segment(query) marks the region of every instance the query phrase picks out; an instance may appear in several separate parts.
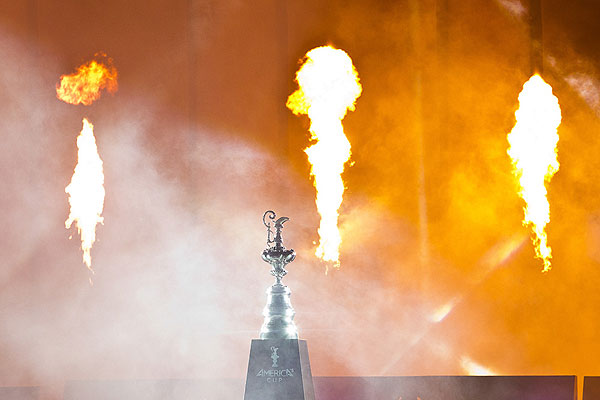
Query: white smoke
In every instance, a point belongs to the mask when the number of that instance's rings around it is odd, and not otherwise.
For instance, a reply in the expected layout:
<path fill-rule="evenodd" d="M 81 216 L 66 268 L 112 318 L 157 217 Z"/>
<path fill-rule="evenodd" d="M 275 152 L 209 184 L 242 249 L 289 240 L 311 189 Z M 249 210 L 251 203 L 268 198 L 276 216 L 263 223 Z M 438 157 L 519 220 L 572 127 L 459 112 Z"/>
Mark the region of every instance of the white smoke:
<path fill-rule="evenodd" d="M 505 10 L 515 17 L 522 18 L 527 12 L 527 10 L 522 3 L 518 0 L 496 0 L 499 5 Z"/>
<path fill-rule="evenodd" d="M 592 109 L 596 112 L 596 114 L 600 113 L 600 82 L 594 77 L 580 72 L 571 74 L 565 77 L 565 81 L 575 90 L 588 105 Z"/>

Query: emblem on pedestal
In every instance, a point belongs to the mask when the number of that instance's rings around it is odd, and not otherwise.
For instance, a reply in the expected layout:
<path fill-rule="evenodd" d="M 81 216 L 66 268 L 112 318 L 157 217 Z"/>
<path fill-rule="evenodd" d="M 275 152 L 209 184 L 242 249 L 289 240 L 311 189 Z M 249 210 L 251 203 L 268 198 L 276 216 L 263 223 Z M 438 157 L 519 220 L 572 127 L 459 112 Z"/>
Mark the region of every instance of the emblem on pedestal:
<path fill-rule="evenodd" d="M 273 362 L 272 363 L 272 367 L 274 368 L 278 368 L 277 361 L 279 358 L 279 357 L 277 354 L 278 347 L 271 346 L 271 353 L 272 351 L 271 358 Z"/>

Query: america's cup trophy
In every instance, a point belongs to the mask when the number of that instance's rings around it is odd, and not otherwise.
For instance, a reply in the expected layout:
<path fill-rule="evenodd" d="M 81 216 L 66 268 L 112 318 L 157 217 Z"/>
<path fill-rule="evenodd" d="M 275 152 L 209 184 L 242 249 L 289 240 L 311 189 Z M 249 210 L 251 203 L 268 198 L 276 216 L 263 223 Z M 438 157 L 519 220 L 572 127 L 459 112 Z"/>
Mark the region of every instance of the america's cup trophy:
<path fill-rule="evenodd" d="M 245 391 L 244 400 L 314 400 L 314 391 L 306 341 L 298 339 L 298 334 L 293 319 L 295 313 L 291 305 L 289 288 L 281 283 L 282 279 L 287 273 L 285 266 L 295 259 L 295 253 L 293 249 L 284 249 L 281 232 L 284 223 L 288 221 L 289 217 L 281 217 L 275 220 L 276 214 L 272 211 L 267 211 L 263 216 L 263 222 L 267 228 L 267 247 L 262 254 L 262 259 L 271 265 L 271 273 L 277 281 L 267 290 L 267 304 L 263 311 L 264 321 L 260 333 L 260 339 L 252 339 Z M 273 234 L 272 226 L 275 230 Z"/>

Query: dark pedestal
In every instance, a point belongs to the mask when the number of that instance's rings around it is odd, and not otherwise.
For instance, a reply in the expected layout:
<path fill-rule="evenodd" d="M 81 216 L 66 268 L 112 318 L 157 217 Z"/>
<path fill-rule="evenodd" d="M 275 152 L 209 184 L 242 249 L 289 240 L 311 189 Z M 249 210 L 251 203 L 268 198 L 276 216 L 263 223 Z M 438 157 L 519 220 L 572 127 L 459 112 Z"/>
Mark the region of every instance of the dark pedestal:
<path fill-rule="evenodd" d="M 236 379 L 220 378 L 216 379 L 198 379 L 122 380 L 83 380 L 66 382 L 63 400 L 192 400 L 238 400 L 242 397 L 243 389 L 243 379 Z M 4 400 L 0 392 L 0 400 Z"/>
<path fill-rule="evenodd" d="M 600 377 L 596 376 L 584 376 L 583 393 L 583 400 L 600 400 Z"/>
<path fill-rule="evenodd" d="M 428 400 L 576 400 L 576 376 L 400 376 L 378 377 L 356 377 L 315 377 L 315 387 L 318 400 L 415 400 L 419 399 Z M 585 396 L 584 388 L 584 400 L 588 400 Z M 589 400 L 595 400 L 591 396 Z"/>
<path fill-rule="evenodd" d="M 244 400 L 315 400 L 314 390 L 306 341 L 294 339 L 268 339 L 258 340 L 252 340 L 245 390 Z"/>

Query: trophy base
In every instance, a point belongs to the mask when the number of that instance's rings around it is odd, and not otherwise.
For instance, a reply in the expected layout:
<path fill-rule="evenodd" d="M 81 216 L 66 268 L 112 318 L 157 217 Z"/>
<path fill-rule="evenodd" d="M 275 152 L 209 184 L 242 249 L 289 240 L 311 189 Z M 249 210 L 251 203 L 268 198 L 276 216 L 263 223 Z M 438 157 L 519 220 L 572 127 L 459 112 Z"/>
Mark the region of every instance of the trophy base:
<path fill-rule="evenodd" d="M 306 340 L 290 339 L 252 339 L 245 390 L 244 400 L 315 400 L 314 390 Z"/>

